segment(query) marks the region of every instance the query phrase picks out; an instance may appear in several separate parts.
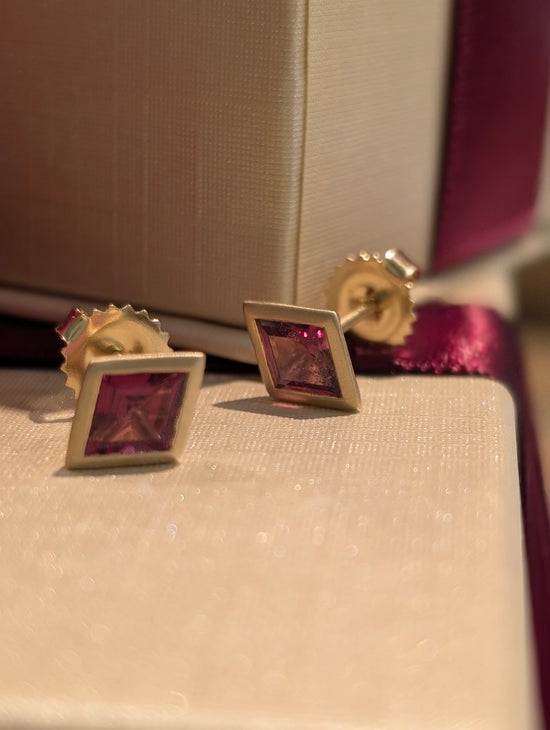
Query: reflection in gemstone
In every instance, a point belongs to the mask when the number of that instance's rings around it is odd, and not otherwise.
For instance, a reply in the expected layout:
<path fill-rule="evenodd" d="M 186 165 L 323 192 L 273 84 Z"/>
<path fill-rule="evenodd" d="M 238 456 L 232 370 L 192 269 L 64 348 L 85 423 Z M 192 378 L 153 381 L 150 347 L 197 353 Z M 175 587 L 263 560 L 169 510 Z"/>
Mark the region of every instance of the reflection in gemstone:
<path fill-rule="evenodd" d="M 120 454 L 165 451 L 171 448 L 183 399 L 187 377 L 187 373 L 144 373 L 103 375 L 100 386 L 88 439 L 85 450 L 86 455 L 119 453 Z"/>
<path fill-rule="evenodd" d="M 276 388 L 332 397 L 342 397 L 327 336 L 324 328 L 305 324 L 259 319 L 256 321 L 272 379 Z"/>

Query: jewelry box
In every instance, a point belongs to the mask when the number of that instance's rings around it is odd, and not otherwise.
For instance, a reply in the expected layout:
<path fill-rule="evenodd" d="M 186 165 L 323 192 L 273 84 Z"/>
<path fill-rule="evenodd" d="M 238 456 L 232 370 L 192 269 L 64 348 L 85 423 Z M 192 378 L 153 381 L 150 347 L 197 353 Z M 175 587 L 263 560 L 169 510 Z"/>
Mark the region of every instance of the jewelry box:
<path fill-rule="evenodd" d="M 534 0 L 521 7 L 496 5 L 482 15 L 470 1 L 433 0 L 374 3 L 360 0 L 268 3 L 247 0 L 230 6 L 224 0 L 117 3 L 80 2 L 68 11 L 64 3 L 4 2 L 0 35 L 4 56 L 1 152 L 3 244 L 0 250 L 0 311 L 57 322 L 73 304 L 134 303 L 162 316 L 177 344 L 240 360 L 252 360 L 240 304 L 247 298 L 323 307 L 326 283 L 334 268 L 350 253 L 400 248 L 428 274 L 447 273 L 417 296 L 491 305 L 510 311 L 509 268 L 547 248 L 546 237 L 530 236 L 518 247 L 508 245 L 536 230 L 533 210 L 541 164 L 548 71 L 546 5 Z M 454 281 L 456 267 L 506 246 L 503 258 Z"/>

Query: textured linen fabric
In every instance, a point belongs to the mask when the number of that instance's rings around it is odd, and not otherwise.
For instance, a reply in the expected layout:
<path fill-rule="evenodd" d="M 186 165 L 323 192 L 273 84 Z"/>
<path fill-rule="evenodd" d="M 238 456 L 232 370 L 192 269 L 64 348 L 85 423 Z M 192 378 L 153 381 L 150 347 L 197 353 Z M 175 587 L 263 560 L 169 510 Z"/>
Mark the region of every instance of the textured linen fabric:
<path fill-rule="evenodd" d="M 363 406 L 361 413 L 341 415 L 328 410 L 282 406 L 269 400 L 256 377 L 207 376 L 181 466 L 177 467 L 72 473 L 62 467 L 73 404 L 59 372 L 3 370 L 0 374 L 0 551 L 0 638 L 3 660 L 0 666 L 0 726 L 71 727 L 380 728 L 399 730 L 420 727 L 528 730 L 537 726 L 532 689 L 513 399 L 505 388 L 492 380 L 472 377 L 359 377 Z"/>
<path fill-rule="evenodd" d="M 391 5 L 353 0 L 283 0 L 271 3 L 252 0 L 124 0 L 120 2 L 0 0 L 1 167 L 0 198 L 3 244 L 0 248 L 0 283 L 83 298 L 132 303 L 193 319 L 243 327 L 241 302 L 248 298 L 321 305 L 320 292 L 333 268 L 350 253 L 365 248 L 403 247 L 423 266 L 428 260 L 439 168 L 439 141 L 443 128 L 451 0 L 392 0 Z"/>
<path fill-rule="evenodd" d="M 444 0 L 413 2 L 402 0 L 386 3 L 324 0 L 309 3 L 307 59 L 308 64 L 301 221 L 298 255 L 297 303 L 320 307 L 325 301 L 328 278 L 350 253 L 381 251 L 394 247 L 400 248 L 424 270 L 430 267 L 432 231 L 436 215 L 444 125 L 453 4 Z"/>

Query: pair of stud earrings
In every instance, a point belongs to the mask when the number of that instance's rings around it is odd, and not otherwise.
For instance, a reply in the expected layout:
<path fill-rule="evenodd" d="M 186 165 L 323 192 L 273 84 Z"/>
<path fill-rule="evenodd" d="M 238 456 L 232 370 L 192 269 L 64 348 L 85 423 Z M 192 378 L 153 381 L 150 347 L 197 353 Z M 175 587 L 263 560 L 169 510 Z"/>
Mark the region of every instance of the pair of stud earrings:
<path fill-rule="evenodd" d="M 130 305 L 120 308 L 111 305 L 104 311 L 94 310 L 91 316 L 76 308 L 56 330 L 65 344 L 63 370 L 78 399 L 68 444 L 66 462 L 67 468 L 84 468 L 155 464 L 177 461 L 185 442 L 204 374 L 205 356 L 199 352 L 174 352 L 168 345 L 168 335 L 161 330 L 158 320 L 150 318 L 145 310 L 135 311 Z M 248 301 L 243 304 L 246 323 L 254 348 L 263 382 L 272 398 L 287 402 L 355 411 L 360 407 L 360 395 L 344 335 L 349 329 L 365 340 L 393 345 L 402 343 L 410 332 L 414 318 L 410 289 L 419 269 L 400 251 L 391 249 L 384 256 L 362 253 L 356 258 L 349 258 L 330 279 L 327 310 Z"/>

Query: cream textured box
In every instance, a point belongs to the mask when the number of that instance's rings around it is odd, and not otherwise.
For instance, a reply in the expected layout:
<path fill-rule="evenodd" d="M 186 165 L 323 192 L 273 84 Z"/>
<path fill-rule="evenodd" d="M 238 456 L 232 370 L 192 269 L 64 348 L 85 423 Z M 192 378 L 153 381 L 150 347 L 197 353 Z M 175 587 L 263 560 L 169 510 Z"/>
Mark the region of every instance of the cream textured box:
<path fill-rule="evenodd" d="M 272 403 L 255 377 L 207 376 L 181 466 L 70 474 L 62 465 L 73 403 L 59 373 L 24 371 L 0 372 L 0 519 L 1 529 L 0 602 L 0 726 L 75 728 L 321 728 L 407 730 L 414 728 L 501 730 L 538 728 L 534 695 L 517 466 L 514 405 L 507 389 L 492 380 L 469 377 L 359 377 L 364 407 L 355 415 Z"/>
<path fill-rule="evenodd" d="M 130 302 L 199 322 L 243 327 L 241 301 L 256 298 L 322 307 L 327 277 L 350 252 L 401 247 L 421 265 L 428 263 L 439 175 L 452 7 L 450 0 L 371 2 L 340 0 L 260 2 L 256 0 L 141 0 L 105 3 L 20 0 L 2 3 L 0 32 L 2 94 L 0 154 L 3 171 L 0 191 L 5 203 L 4 244 L 0 249 L 0 284 L 79 300 Z M 10 311 L 10 296 L 4 296 L 3 311 Z M 35 316 L 43 316 L 43 306 L 35 306 Z"/>

